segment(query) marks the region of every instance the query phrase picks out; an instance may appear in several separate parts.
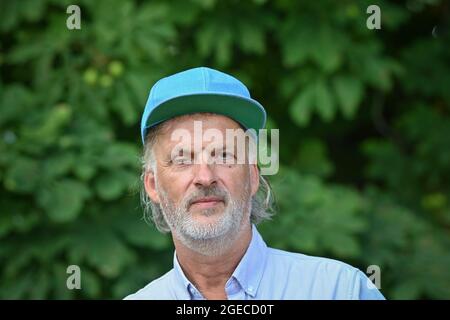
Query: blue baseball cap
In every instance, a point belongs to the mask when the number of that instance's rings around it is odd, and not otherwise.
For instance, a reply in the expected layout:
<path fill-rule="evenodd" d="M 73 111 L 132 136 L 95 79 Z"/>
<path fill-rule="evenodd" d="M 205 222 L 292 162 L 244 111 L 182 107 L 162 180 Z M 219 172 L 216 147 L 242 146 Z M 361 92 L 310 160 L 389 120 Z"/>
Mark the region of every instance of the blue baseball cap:
<path fill-rule="evenodd" d="M 239 123 L 246 129 L 253 129 L 257 131 L 265 127 L 266 119 L 266 112 L 263 106 L 251 97 L 249 91 L 245 85 L 237 79 L 225 73 L 206 67 L 199 67 L 177 73 L 161 79 L 155 83 L 150 92 L 143 114 L 141 122 L 141 133 L 143 145 L 145 142 L 145 138 L 149 129 L 162 122 L 178 116 L 195 113 L 206 112 L 220 114 L 228 117 Z"/>

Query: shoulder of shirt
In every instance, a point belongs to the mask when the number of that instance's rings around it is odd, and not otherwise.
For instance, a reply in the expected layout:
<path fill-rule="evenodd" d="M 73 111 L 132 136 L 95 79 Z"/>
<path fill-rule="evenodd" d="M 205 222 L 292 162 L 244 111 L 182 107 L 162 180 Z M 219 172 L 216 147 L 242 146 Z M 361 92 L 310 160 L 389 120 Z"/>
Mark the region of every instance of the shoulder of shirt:
<path fill-rule="evenodd" d="M 162 300 L 169 299 L 169 294 L 166 289 L 170 287 L 167 282 L 171 276 L 173 276 L 174 269 L 173 268 L 162 276 L 152 281 L 144 287 L 136 292 L 125 297 L 123 300 Z"/>
<path fill-rule="evenodd" d="M 319 268 L 323 271 L 336 272 L 345 272 L 349 274 L 354 276 L 362 271 L 344 262 L 330 258 L 307 255 L 306 254 L 290 252 L 278 249 L 268 247 L 268 256 L 271 261 L 275 263 L 278 261 L 281 263 L 285 263 L 290 264 L 294 267 L 298 266 L 299 267 L 303 268 L 307 267 L 312 268 Z"/>
<path fill-rule="evenodd" d="M 377 290 L 368 290 L 363 284 L 370 281 L 367 277 L 361 270 L 341 261 L 329 258 L 313 256 L 297 253 L 290 252 L 272 248 L 268 248 L 267 253 L 269 262 L 273 273 L 286 274 L 293 277 L 307 275 L 311 277 L 312 281 L 321 281 L 328 284 L 335 284 L 343 289 L 347 293 L 341 297 L 344 299 L 384 299 L 383 295 Z"/>

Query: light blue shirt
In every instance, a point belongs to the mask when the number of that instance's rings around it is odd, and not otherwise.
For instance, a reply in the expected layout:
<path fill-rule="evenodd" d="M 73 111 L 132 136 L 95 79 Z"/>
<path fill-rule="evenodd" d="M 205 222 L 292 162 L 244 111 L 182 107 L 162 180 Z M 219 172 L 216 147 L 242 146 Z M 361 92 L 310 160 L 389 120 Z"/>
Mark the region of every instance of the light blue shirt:
<path fill-rule="evenodd" d="M 245 254 L 226 284 L 225 290 L 229 300 L 255 300 L 314 299 L 339 299 L 343 300 L 366 299 L 385 299 L 369 279 L 359 270 L 342 262 L 326 258 L 315 257 L 297 253 L 293 253 L 267 247 L 264 241 L 254 225 L 252 225 L 252 239 Z M 174 268 L 161 277 L 153 281 L 137 292 L 124 298 L 143 300 L 147 299 L 168 300 L 176 299 L 181 300 L 200 300 L 204 298 L 197 288 L 186 278 L 179 264 L 175 252 L 174 257 Z"/>

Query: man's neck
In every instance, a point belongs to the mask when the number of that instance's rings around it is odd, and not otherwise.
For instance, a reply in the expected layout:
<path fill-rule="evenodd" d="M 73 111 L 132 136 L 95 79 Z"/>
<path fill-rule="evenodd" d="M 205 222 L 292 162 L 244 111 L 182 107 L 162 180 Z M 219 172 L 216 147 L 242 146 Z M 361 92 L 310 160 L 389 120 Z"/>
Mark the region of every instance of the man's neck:
<path fill-rule="evenodd" d="M 182 244 L 179 240 L 173 237 L 178 261 L 186 277 L 190 280 L 206 299 L 226 299 L 227 297 L 225 290 L 226 283 L 233 273 L 246 251 L 250 243 L 252 236 L 251 224 L 247 224 L 242 229 L 236 238 L 230 246 L 228 250 L 221 254 L 216 256 L 206 256 L 194 251 Z"/>

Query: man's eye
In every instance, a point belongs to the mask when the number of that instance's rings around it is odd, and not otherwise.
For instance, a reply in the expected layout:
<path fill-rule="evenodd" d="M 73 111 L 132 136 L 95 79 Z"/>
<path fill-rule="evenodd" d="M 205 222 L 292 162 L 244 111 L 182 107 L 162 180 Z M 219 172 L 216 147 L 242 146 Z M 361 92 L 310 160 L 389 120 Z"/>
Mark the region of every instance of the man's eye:
<path fill-rule="evenodd" d="M 230 158 L 234 158 L 234 155 L 232 153 L 228 152 L 224 152 L 223 151 L 222 156 L 224 159 Z"/>
<path fill-rule="evenodd" d="M 233 162 L 235 158 L 233 153 L 229 152 L 223 152 L 219 154 L 220 156 L 220 160 L 221 160 L 226 163 L 231 163 Z"/>
<path fill-rule="evenodd" d="M 172 161 L 174 164 L 181 165 L 191 164 L 192 160 L 188 157 L 177 157 L 172 160 Z"/>

